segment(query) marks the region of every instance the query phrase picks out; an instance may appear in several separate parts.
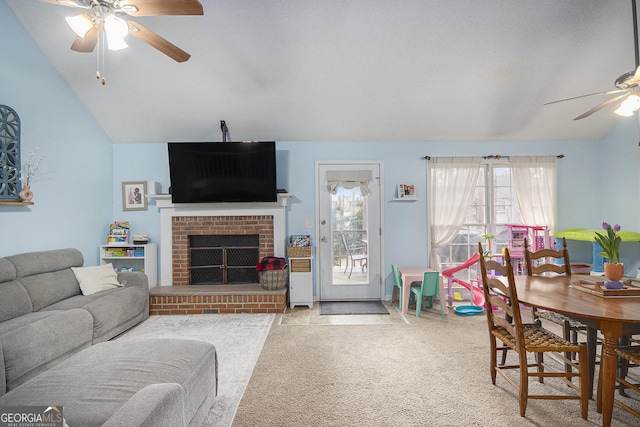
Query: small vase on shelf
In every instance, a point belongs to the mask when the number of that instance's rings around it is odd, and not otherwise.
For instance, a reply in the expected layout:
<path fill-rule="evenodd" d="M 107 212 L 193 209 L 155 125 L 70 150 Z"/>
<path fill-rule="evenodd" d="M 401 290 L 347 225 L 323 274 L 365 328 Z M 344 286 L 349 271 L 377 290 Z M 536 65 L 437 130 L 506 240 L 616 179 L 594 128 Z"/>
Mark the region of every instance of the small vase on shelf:
<path fill-rule="evenodd" d="M 24 202 L 29 202 L 33 198 L 33 194 L 30 189 L 30 185 L 24 185 L 22 190 L 20 191 L 19 196 L 20 200 Z"/>

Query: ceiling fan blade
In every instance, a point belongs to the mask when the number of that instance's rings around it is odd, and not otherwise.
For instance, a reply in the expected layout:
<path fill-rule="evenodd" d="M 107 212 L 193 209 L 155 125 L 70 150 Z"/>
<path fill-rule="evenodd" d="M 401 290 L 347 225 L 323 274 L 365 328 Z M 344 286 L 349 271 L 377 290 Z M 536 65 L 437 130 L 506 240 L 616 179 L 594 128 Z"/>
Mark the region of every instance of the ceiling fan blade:
<path fill-rule="evenodd" d="M 131 16 L 147 16 L 170 15 L 203 15 L 203 5 L 197 0 L 125 0 L 120 2 L 121 7 Z M 136 13 L 127 11 L 127 6 L 135 6 L 137 9 Z"/>
<path fill-rule="evenodd" d="M 609 105 L 610 105 L 628 96 L 628 94 L 623 94 L 608 100 L 596 106 L 582 114 L 573 119 L 574 120 L 579 120 L 587 117 Z"/>
<path fill-rule="evenodd" d="M 549 105 L 566 101 L 582 98 L 597 95 L 606 95 L 624 92 L 628 92 L 628 89 L 618 89 L 620 90 L 616 90 L 601 92 L 592 93 L 574 97 L 562 99 L 546 103 L 543 105 Z"/>
<path fill-rule="evenodd" d="M 128 20 L 129 28 L 129 34 L 145 42 L 178 62 L 184 62 L 188 60 L 191 55 L 160 36 L 152 31 L 135 22 Z"/>
<path fill-rule="evenodd" d="M 78 52 L 93 52 L 98 40 L 99 35 L 102 28 L 101 26 L 99 27 L 94 26 L 93 28 L 88 31 L 84 38 L 76 36 L 72 45 L 71 49 Z"/>
<path fill-rule="evenodd" d="M 65 6 L 70 7 L 74 7 L 89 8 L 87 5 L 82 2 L 75 1 L 73 0 L 39 0 L 40 2 L 44 2 Z"/>

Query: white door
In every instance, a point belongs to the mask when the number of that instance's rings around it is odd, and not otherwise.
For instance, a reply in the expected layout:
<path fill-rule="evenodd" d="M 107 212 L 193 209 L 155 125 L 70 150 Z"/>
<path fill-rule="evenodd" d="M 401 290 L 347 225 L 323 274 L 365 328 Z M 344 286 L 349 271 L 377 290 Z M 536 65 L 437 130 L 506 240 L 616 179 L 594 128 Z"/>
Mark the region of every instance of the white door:
<path fill-rule="evenodd" d="M 320 301 L 351 300 L 382 300 L 381 259 L 381 216 L 381 164 L 376 162 L 358 163 L 340 163 L 318 162 L 316 166 L 316 176 L 318 200 L 318 247 L 317 256 L 319 295 Z"/>

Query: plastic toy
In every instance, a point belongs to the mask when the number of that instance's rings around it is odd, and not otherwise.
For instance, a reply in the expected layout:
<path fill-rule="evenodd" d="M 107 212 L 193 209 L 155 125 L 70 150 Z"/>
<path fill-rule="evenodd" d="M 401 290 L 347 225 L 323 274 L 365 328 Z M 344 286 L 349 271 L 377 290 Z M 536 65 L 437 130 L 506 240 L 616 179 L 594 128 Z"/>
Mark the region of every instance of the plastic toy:
<path fill-rule="evenodd" d="M 453 306 L 453 300 L 454 298 L 452 286 L 456 283 L 471 291 L 473 295 L 473 305 L 480 307 L 484 307 L 485 301 L 483 290 L 454 276 L 456 272 L 466 269 L 475 264 L 479 261 L 479 253 L 473 253 L 475 254 L 461 265 L 443 271 L 442 274 L 447 280 L 447 286 L 448 290 L 447 295 L 447 300 L 448 306 Z"/>

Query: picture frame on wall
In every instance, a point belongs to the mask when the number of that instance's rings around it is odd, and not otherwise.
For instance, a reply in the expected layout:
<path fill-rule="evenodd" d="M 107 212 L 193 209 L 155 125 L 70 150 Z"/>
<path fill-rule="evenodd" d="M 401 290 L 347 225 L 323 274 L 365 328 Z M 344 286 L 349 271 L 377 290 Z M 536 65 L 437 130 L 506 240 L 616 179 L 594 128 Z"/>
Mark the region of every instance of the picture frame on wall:
<path fill-rule="evenodd" d="M 416 199 L 415 188 L 415 184 L 400 183 L 399 185 L 398 183 L 398 199 L 399 199 L 409 200 Z"/>
<path fill-rule="evenodd" d="M 145 181 L 129 181 L 127 182 L 122 182 L 122 207 L 123 211 L 147 210 L 147 190 Z"/>

